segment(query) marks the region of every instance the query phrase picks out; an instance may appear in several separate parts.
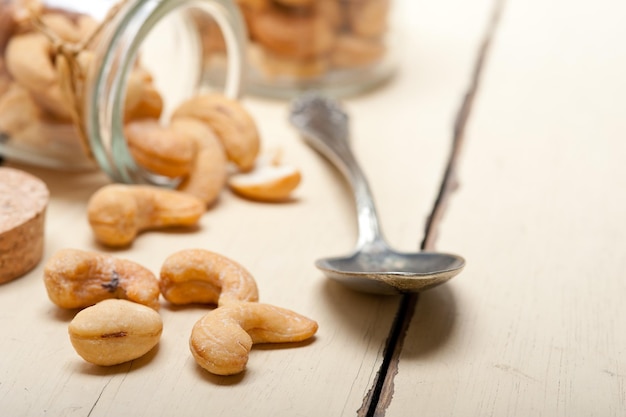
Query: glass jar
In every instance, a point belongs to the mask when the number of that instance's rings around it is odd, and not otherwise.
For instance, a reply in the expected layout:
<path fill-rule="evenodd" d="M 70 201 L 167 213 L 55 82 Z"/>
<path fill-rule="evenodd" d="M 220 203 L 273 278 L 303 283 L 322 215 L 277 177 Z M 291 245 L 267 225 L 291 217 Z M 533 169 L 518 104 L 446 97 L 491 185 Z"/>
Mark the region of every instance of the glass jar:
<path fill-rule="evenodd" d="M 393 75 L 395 67 L 394 47 L 396 34 L 393 30 L 391 0 L 237 0 L 246 22 L 249 36 L 247 92 L 263 96 L 282 98 L 290 98 L 302 91 L 314 89 L 323 91 L 330 95 L 341 96 L 357 94 L 381 85 Z M 203 30 L 211 37 L 215 28 L 208 26 Z"/>
<path fill-rule="evenodd" d="M 130 153 L 123 134 L 124 124 L 129 120 L 147 117 L 165 121 L 177 103 L 194 94 L 216 90 L 234 99 L 240 95 L 244 67 L 246 34 L 245 25 L 237 6 L 229 0 L 130 0 L 119 2 L 107 0 L 92 1 L 74 0 L 0 0 L 0 155 L 19 162 L 63 169 L 103 169 L 114 181 L 130 183 L 160 183 L 169 181 L 147 171 L 136 164 Z M 208 79 L 202 52 L 206 40 L 197 23 L 199 17 L 210 19 L 219 28 L 220 39 L 224 40 L 226 69 L 223 82 L 215 84 Z"/>

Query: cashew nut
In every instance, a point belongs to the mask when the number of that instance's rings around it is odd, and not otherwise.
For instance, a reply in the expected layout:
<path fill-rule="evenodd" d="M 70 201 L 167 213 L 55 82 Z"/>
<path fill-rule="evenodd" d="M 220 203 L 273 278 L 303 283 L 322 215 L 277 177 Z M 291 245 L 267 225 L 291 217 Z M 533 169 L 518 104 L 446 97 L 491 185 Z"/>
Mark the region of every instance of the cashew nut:
<path fill-rule="evenodd" d="M 153 83 L 152 76 L 145 70 L 139 67 L 131 72 L 127 81 L 124 108 L 124 118 L 126 122 L 145 118 L 152 119 L 159 119 L 163 109 L 163 99 Z"/>
<path fill-rule="evenodd" d="M 69 158 L 74 162 L 78 163 L 82 154 L 82 147 L 75 126 L 69 123 L 55 123 L 47 119 L 44 118 L 40 119 L 30 119 L 28 124 L 22 129 L 15 133 L 11 138 L 11 146 L 24 152 L 36 152 L 45 147 L 47 156 L 57 158 L 61 161 L 66 160 Z M 83 163 L 88 164 L 93 163 L 89 159 L 85 158 Z"/>
<path fill-rule="evenodd" d="M 195 156 L 191 170 L 183 182 L 178 186 L 178 190 L 194 195 L 202 200 L 209 206 L 215 202 L 225 185 L 227 176 L 227 157 L 224 148 L 212 129 L 205 124 L 195 119 L 179 117 L 172 121 L 171 128 L 194 141 L 196 150 Z"/>
<path fill-rule="evenodd" d="M 0 59 L 0 97 L 6 93 L 12 83 L 11 79 L 5 67 L 4 61 L 1 56 Z"/>
<path fill-rule="evenodd" d="M 354 34 L 361 36 L 373 38 L 384 35 L 387 29 L 387 21 L 390 4 L 390 0 L 369 0 L 364 2 L 353 2 L 349 4 L 349 17 L 352 30 Z"/>
<path fill-rule="evenodd" d="M 0 131 L 12 137 L 18 135 L 18 133 L 40 118 L 40 111 L 36 104 L 30 95 L 26 90 L 16 83 L 11 83 L 6 91 L 0 98 Z"/>
<path fill-rule="evenodd" d="M 50 42 L 42 33 L 32 32 L 14 36 L 8 44 L 5 53 L 6 67 L 15 81 L 28 90 L 37 104 L 48 112 L 61 120 L 71 121 L 71 111 L 70 104 L 62 92 L 57 69 L 52 59 L 52 46 Z M 79 63 L 88 62 L 83 58 L 79 58 Z M 62 63 L 58 57 L 56 65 Z"/>
<path fill-rule="evenodd" d="M 36 103 L 49 114 L 60 121 L 65 122 L 71 122 L 72 119 L 70 103 L 61 88 L 60 84 L 55 84 L 46 89 L 38 92 L 36 91 L 31 91 L 31 94 Z"/>
<path fill-rule="evenodd" d="M 3 51 L 6 45 L 12 36 L 23 28 L 24 24 L 30 16 L 32 11 L 39 14 L 42 10 L 43 6 L 39 0 L 18 0 L 8 1 L 4 0 L 0 2 L 0 51 Z"/>
<path fill-rule="evenodd" d="M 125 125 L 124 132 L 130 152 L 138 164 L 154 173 L 174 178 L 188 174 L 192 166 L 195 148 L 193 140 L 176 130 L 161 125 L 155 119 L 144 119 L 130 122 Z"/>
<path fill-rule="evenodd" d="M 334 66 L 338 68 L 343 68 L 368 65 L 381 59 L 385 52 L 385 46 L 381 40 L 362 37 L 351 35 L 342 35 L 337 38 L 336 46 L 331 55 L 331 61 Z"/>
<path fill-rule="evenodd" d="M 315 2 L 317 0 L 276 0 L 276 2 L 284 6 L 289 7 L 305 7 L 312 6 Z"/>
<path fill-rule="evenodd" d="M 4 1 L 9 4 L 10 8 L 12 5 L 12 15 L 16 22 L 20 24 L 24 24 L 30 17 L 33 12 L 38 14 L 42 13 L 44 9 L 44 5 L 42 0 L 15 0 L 11 2 Z"/>
<path fill-rule="evenodd" d="M 242 196 L 254 200 L 272 202 L 286 201 L 290 197 L 293 191 L 299 184 L 301 180 L 301 174 L 297 168 L 287 165 L 281 165 L 270 160 L 266 157 L 262 157 L 258 159 L 254 169 L 250 172 L 233 174 L 228 180 L 228 184 L 233 191 Z"/>
<path fill-rule="evenodd" d="M 88 362 L 98 365 L 106 366 L 115 365 L 139 358 L 150 351 L 159 341 L 162 332 L 163 324 L 160 315 L 152 309 L 140 304 L 125 300 L 111 299 L 102 301 L 77 313 L 68 326 L 68 331 L 72 345 L 78 354 Z"/>
<path fill-rule="evenodd" d="M 0 50 L 4 50 L 7 43 L 13 34 L 16 28 L 16 23 L 13 17 L 12 13 L 11 6 L 4 3 L 5 2 L 0 2 Z"/>
<path fill-rule="evenodd" d="M 77 19 L 76 24 L 77 30 L 81 39 L 87 38 L 93 34 L 96 30 L 100 23 L 92 17 L 88 15 L 80 14 Z"/>
<path fill-rule="evenodd" d="M 220 375 L 231 375 L 244 371 L 252 345 L 256 343 L 278 343 L 303 341 L 313 336 L 318 328 L 318 324 L 314 321 L 287 309 L 260 303 L 240 302 L 217 308 L 206 314 L 194 325 L 190 339 L 190 349 L 197 363 L 203 368 L 212 373 Z"/>
<path fill-rule="evenodd" d="M 280 8 L 273 8 L 251 15 L 248 21 L 251 35 L 253 39 L 275 54 L 280 56 L 298 59 L 308 59 L 326 54 L 332 49 L 335 39 L 335 35 L 332 24 L 322 14 L 312 10 L 308 13 L 289 13 Z"/>
<path fill-rule="evenodd" d="M 67 15 L 60 13 L 46 13 L 41 16 L 42 22 L 52 31 L 61 38 L 66 41 L 74 43 L 81 41 L 81 34 L 78 29 L 78 28 L 74 23 Z"/>
<path fill-rule="evenodd" d="M 206 210 L 203 202 L 192 195 L 173 190 L 146 185 L 132 185 L 110 184 L 97 191 L 90 199 L 88 203 L 88 219 L 97 240 L 108 246 L 124 246 L 130 244 L 139 232 L 150 229 L 162 228 L 172 226 L 191 226 L 196 224 L 201 216 Z"/>
<path fill-rule="evenodd" d="M 156 310 L 159 306 L 159 282 L 152 272 L 140 265 L 129 260 L 114 257 L 110 255 L 72 249 L 64 249 L 59 251 L 48 260 L 44 267 L 44 281 L 48 296 L 53 303 L 62 308 L 85 308 L 106 299 L 116 298 L 127 299 L 150 307 Z"/>
<path fill-rule="evenodd" d="M 33 32 L 14 36 L 8 43 L 5 52 L 6 67 L 13 78 L 19 83 L 31 91 L 40 92 L 48 89 L 57 83 L 57 74 L 51 58 L 51 43 L 44 35 L 40 33 Z"/>
<path fill-rule="evenodd" d="M 253 277 L 243 266 L 228 258 L 213 252 L 201 249 L 190 249 L 180 251 L 169 256 L 162 266 L 160 274 L 160 290 L 165 299 L 174 304 L 206 303 L 221 306 L 240 301 L 258 301 L 258 291 L 256 283 Z"/>
<path fill-rule="evenodd" d="M 244 13 L 249 10 L 252 11 L 260 11 L 272 6 L 271 0 L 237 0 L 237 3 Z"/>
<path fill-rule="evenodd" d="M 215 132 L 222 143 L 229 159 L 237 165 L 243 172 L 252 168 L 260 146 L 260 140 L 255 121 L 244 107 L 239 102 L 218 94 L 206 94 L 193 97 L 182 103 L 174 112 L 173 119 L 181 117 L 189 117 L 197 119 L 209 125 Z"/>
<path fill-rule="evenodd" d="M 341 32 L 344 28 L 345 18 L 343 9 L 345 5 L 335 0 L 317 0 L 315 3 L 316 11 L 320 14 L 328 21 L 331 26 L 337 33 Z"/>

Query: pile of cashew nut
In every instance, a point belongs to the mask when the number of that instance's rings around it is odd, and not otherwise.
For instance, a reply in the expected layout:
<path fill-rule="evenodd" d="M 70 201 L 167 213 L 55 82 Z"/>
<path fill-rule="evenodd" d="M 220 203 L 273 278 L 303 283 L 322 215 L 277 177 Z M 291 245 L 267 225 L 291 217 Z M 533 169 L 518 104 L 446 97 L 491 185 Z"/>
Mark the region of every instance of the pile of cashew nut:
<path fill-rule="evenodd" d="M 213 205 L 224 188 L 228 187 L 237 194 L 250 199 L 273 202 L 287 200 L 300 182 L 300 170 L 274 160 L 268 165 L 260 155 L 261 141 L 255 120 L 239 101 L 217 94 L 203 94 L 188 98 L 177 106 L 170 117 L 164 120 L 164 99 L 158 90 L 151 74 L 138 59 L 128 77 L 124 107 L 124 134 L 131 154 L 139 166 L 152 173 L 178 180 L 177 191 L 194 197 L 206 208 Z M 63 87 L 69 75 L 64 70 L 68 63 L 55 53 L 55 46 L 33 19 L 36 15 L 48 34 L 52 33 L 68 46 L 75 46 L 96 31 L 100 23 L 88 16 L 46 7 L 38 0 L 23 0 L 0 4 L 0 133 L 9 146 L 27 153 L 45 153 L 49 156 L 81 155 L 88 158 L 76 124 L 76 110 Z M 116 199 L 125 207 L 132 204 L 131 199 L 151 202 L 168 211 L 169 204 L 161 199 L 174 195 L 160 192 L 155 188 L 152 196 L 145 187 L 136 191 L 119 187 L 111 187 L 102 191 L 89 207 L 90 220 L 95 230 L 113 221 L 112 206 L 100 207 L 102 201 L 109 203 Z M 94 57 L 93 46 L 88 44 L 75 55 L 74 76 L 78 76 L 77 85 L 83 88 Z M 130 243 L 122 238 L 101 237 L 96 230 L 96 238 L 106 245 L 118 246 Z M 140 218 L 138 229 L 179 224 L 166 219 L 149 225 Z M 188 216 L 181 224 L 188 225 Z M 76 95 L 84 92 L 79 87 Z M 120 222 L 129 220 L 121 217 Z"/>
<path fill-rule="evenodd" d="M 259 153 L 260 141 L 257 126 L 252 116 L 239 102 L 217 94 L 195 96 L 182 103 L 174 112 L 169 126 L 163 126 L 157 119 L 145 118 L 128 122 L 124 128 L 130 151 L 138 163 L 152 172 L 164 176 L 183 179 L 175 190 L 171 190 L 148 185 L 132 185 L 110 184 L 97 191 L 88 202 L 88 219 L 97 241 L 107 246 L 118 247 L 130 245 L 140 231 L 165 227 L 195 225 L 205 211 L 214 204 L 226 186 L 240 196 L 257 201 L 276 202 L 288 200 L 301 181 L 300 170 L 290 165 L 282 164 L 278 158 Z"/>
<path fill-rule="evenodd" d="M 236 0 L 247 24 L 249 39 L 249 59 L 252 67 L 269 82 L 286 80 L 307 80 L 325 76 L 334 72 L 360 70 L 377 64 L 385 58 L 388 48 L 389 16 L 391 0 Z M 204 35 L 202 40 L 205 58 L 209 63 L 226 50 L 216 23 L 209 18 L 198 16 L 196 20 Z"/>
<path fill-rule="evenodd" d="M 385 58 L 390 0 L 236 0 L 246 20 L 251 43 L 250 58 L 255 67 L 268 78 L 287 77 L 298 79 L 307 79 L 322 76 L 332 71 L 367 67 Z"/>
<path fill-rule="evenodd" d="M 69 325 L 70 340 L 77 353 L 88 362 L 104 366 L 115 365 L 139 358 L 149 352 L 160 341 L 163 325 L 159 312 L 160 295 L 173 305 L 204 304 L 217 306 L 199 319 L 193 327 L 189 341 L 189 348 L 198 365 L 210 372 L 219 375 L 232 375 L 242 372 L 246 367 L 252 345 L 256 343 L 274 343 L 299 342 L 309 339 L 317 332 L 318 323 L 290 310 L 259 302 L 258 290 L 254 277 L 242 265 L 222 255 L 203 249 L 187 249 L 172 254 L 164 261 L 158 278 L 146 268 L 132 261 L 108 255 L 72 249 L 65 249 L 58 252 L 47 261 L 44 270 L 44 282 L 50 300 L 59 307 L 80 310 Z"/>
<path fill-rule="evenodd" d="M 9 142 L 10 146 L 26 153 L 31 152 L 36 153 L 43 149 L 48 156 L 59 157 L 84 154 L 81 141 L 73 123 L 71 104 L 64 95 L 59 74 L 61 62 L 54 59 L 52 42 L 40 31 L 36 29 L 30 17 L 33 12 L 41 16 L 41 22 L 65 42 L 75 43 L 87 37 L 97 27 L 97 22 L 89 16 L 64 13 L 58 10 L 46 9 L 39 0 L 18 0 L 10 2 L 0 2 L 0 132 Z M 79 73 L 85 73 L 93 57 L 93 51 L 86 49 L 75 56 Z"/>

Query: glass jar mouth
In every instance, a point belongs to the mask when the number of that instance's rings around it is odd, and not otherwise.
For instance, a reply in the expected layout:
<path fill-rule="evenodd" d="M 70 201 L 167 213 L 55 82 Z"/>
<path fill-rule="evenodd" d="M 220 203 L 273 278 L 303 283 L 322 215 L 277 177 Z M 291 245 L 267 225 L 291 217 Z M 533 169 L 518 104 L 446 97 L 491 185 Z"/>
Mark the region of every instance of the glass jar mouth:
<path fill-rule="evenodd" d="M 124 107 L 128 77 L 135 63 L 142 45 L 154 28 L 167 17 L 175 16 L 174 12 L 182 12 L 178 18 L 185 24 L 184 12 L 191 8 L 205 12 L 217 23 L 225 40 L 227 69 L 222 94 L 232 98 L 238 98 L 242 91 L 244 66 L 245 25 L 237 7 L 229 0 L 136 0 L 128 3 L 117 13 L 103 34 L 102 50 L 98 51 L 85 93 L 85 103 L 84 124 L 91 149 L 97 163 L 113 181 L 125 183 L 144 183 L 174 187 L 180 180 L 163 177 L 145 170 L 135 162 L 127 145 L 124 134 Z M 198 60 L 186 68 L 181 68 L 179 74 L 186 83 L 187 95 L 198 89 L 201 78 L 201 51 L 191 54 L 191 60 Z M 188 26 L 186 35 L 192 33 Z M 193 37 L 187 36 L 193 44 Z"/>

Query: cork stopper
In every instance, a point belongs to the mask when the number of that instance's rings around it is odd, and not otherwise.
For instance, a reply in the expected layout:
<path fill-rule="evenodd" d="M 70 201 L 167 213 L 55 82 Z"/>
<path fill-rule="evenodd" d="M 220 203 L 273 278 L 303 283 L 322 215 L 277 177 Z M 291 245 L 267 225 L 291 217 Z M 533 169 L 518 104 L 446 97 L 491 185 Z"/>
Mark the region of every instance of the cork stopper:
<path fill-rule="evenodd" d="M 45 214 L 49 199 L 49 192 L 44 182 L 37 178 L 20 170 L 6 167 L 0 167 L 0 284 L 10 281 L 23 275 L 35 267 L 42 258 L 43 250 Z"/>

